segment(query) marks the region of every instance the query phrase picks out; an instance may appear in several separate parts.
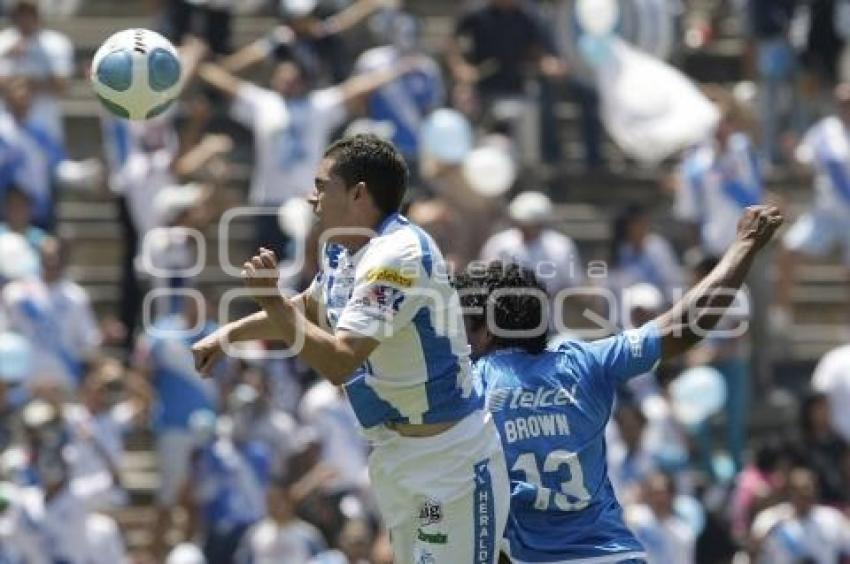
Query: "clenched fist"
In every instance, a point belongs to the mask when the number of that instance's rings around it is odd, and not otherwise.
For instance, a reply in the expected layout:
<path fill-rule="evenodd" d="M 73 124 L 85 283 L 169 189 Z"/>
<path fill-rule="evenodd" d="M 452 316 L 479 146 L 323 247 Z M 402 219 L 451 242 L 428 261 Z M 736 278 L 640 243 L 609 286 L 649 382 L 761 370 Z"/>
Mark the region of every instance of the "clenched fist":
<path fill-rule="evenodd" d="M 221 342 L 220 330 L 209 335 L 195 343 L 191 348 L 194 360 L 195 368 L 202 376 L 209 376 L 212 368 L 223 354 L 223 350 Z"/>
<path fill-rule="evenodd" d="M 279 272 L 277 267 L 278 263 L 275 253 L 268 249 L 261 247 L 256 255 L 243 264 L 243 269 L 241 274 L 244 285 L 248 288 L 257 289 L 258 293 L 253 298 L 262 304 L 262 300 L 279 297 L 277 293 Z"/>
<path fill-rule="evenodd" d="M 739 240 L 753 242 L 757 250 L 761 249 L 767 244 L 784 221 L 784 217 L 780 211 L 776 206 L 767 205 L 749 206 L 745 211 L 738 223 L 737 230 L 737 236 Z"/>

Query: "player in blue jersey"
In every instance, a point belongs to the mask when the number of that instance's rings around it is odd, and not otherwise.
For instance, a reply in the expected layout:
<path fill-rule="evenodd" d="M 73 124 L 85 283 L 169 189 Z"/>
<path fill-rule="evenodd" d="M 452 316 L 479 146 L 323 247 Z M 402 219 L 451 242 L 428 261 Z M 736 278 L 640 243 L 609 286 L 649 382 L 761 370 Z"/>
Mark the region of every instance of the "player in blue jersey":
<path fill-rule="evenodd" d="M 476 369 L 486 400 L 501 435 L 512 486 L 511 509 L 506 534 L 506 551 L 514 563 L 587 563 L 602 564 L 646 561 L 643 548 L 627 527 L 607 473 L 604 430 L 609 420 L 617 387 L 628 378 L 647 372 L 662 360 L 675 357 L 694 345 L 715 325 L 741 285 L 757 252 L 767 243 L 783 220 L 776 207 L 749 207 L 740 220 L 736 240 L 715 269 L 667 312 L 643 326 L 593 343 L 570 341 L 547 351 L 546 293 L 531 271 L 515 265 L 495 263 L 483 268 L 470 267 L 456 282 L 465 311 L 467 331 L 477 361 Z"/>
<path fill-rule="evenodd" d="M 509 486 L 499 435 L 476 390 L 458 295 L 450 283 L 444 258 L 430 237 L 398 213 L 405 192 L 407 171 L 403 158 L 391 144 L 371 135 L 360 135 L 334 143 L 326 152 L 317 171 L 313 203 L 322 231 L 330 238 L 324 249 L 320 273 L 307 291 L 293 299 L 282 299 L 277 290 L 277 266 L 274 254 L 264 249 L 244 266 L 243 277 L 264 310 L 228 325 L 194 346 L 197 369 L 207 371 L 228 342 L 255 339 L 279 340 L 293 346 L 300 340 L 297 356 L 334 384 L 343 385 L 356 416 L 374 445 L 368 465 L 380 510 L 389 529 L 397 563 L 494 564 L 508 512 Z"/>

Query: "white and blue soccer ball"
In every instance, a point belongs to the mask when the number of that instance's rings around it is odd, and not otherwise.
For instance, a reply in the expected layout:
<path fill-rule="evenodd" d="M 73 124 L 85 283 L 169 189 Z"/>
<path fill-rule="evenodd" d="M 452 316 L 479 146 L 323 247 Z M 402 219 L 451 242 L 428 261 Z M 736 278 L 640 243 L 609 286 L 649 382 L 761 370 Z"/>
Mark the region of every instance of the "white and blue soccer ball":
<path fill-rule="evenodd" d="M 181 84 L 181 65 L 178 53 L 170 41 L 158 33 L 145 29 L 129 29 L 117 33 L 108 38 L 97 51 L 92 62 L 91 77 L 93 87 L 102 104 L 112 113 L 120 117 L 132 120 L 144 120 L 152 118 L 164 112 L 180 94 Z"/>

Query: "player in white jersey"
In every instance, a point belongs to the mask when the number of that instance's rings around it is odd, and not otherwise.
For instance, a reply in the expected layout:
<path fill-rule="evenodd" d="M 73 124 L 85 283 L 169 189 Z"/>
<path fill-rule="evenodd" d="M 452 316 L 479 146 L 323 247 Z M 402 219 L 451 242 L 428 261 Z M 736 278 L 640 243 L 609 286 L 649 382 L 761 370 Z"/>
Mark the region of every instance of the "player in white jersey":
<path fill-rule="evenodd" d="M 197 369 L 205 373 L 229 342 L 253 339 L 272 339 L 291 344 L 301 341 L 297 356 L 336 385 L 343 385 L 357 417 L 374 447 L 369 462 L 370 475 L 384 519 L 390 530 L 397 564 L 419 562 L 494 564 L 497 556 L 495 546 L 506 523 L 509 498 L 506 467 L 496 430 L 473 386 L 469 352 L 458 295 L 450 285 L 443 256 L 429 236 L 398 213 L 406 187 L 407 168 L 396 148 L 372 135 L 358 135 L 331 145 L 318 168 L 312 202 L 328 242 L 324 245 L 321 271 L 307 291 L 293 299 L 282 299 L 277 292 L 276 258 L 265 249 L 244 265 L 243 276 L 247 286 L 256 289 L 263 311 L 227 325 L 194 347 Z"/>

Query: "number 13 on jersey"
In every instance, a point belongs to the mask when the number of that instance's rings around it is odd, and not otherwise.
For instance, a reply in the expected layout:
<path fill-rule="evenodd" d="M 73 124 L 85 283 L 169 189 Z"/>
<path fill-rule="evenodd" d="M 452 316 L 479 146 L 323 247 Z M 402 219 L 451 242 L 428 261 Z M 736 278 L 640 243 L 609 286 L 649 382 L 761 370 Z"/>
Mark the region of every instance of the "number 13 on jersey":
<path fill-rule="evenodd" d="M 515 472 L 520 471 L 525 474 L 526 481 L 536 487 L 536 497 L 534 503 L 535 508 L 543 511 L 553 509 L 564 511 L 577 511 L 586 508 L 591 497 L 584 483 L 583 471 L 577 454 L 562 450 L 556 450 L 549 453 L 543 462 L 541 471 L 535 453 L 525 453 L 517 457 L 516 461 L 510 471 Z M 569 479 L 559 484 L 560 491 L 555 491 L 543 485 L 542 475 L 559 473 L 565 465 L 569 473 Z"/>

